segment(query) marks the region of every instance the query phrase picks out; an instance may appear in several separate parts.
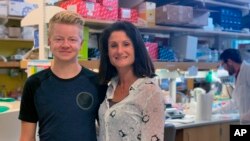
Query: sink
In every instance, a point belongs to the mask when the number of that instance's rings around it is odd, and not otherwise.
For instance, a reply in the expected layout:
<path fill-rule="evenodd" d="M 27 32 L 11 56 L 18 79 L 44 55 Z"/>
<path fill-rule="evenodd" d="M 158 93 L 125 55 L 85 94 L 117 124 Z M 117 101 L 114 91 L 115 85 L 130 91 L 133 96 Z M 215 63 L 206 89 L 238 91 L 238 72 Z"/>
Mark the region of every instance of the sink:
<path fill-rule="evenodd" d="M 13 107 L 9 104 L 7 103 L 0 102 L 0 113 L 3 113 L 7 111 Z"/>
<path fill-rule="evenodd" d="M 18 111 L 20 107 L 20 101 L 16 101 L 14 102 L 0 102 L 0 114 L 13 111 Z"/>

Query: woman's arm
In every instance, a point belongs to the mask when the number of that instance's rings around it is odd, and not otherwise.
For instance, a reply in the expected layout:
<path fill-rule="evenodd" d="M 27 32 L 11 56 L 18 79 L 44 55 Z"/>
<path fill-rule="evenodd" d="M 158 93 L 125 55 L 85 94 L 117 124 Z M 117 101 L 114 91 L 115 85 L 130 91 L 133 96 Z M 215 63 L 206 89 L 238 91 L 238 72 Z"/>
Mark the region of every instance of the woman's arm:
<path fill-rule="evenodd" d="M 147 98 L 146 103 L 146 105 L 143 113 L 143 117 L 142 121 L 143 121 L 142 125 L 141 134 L 141 140 L 144 141 L 158 140 L 163 141 L 164 137 L 164 133 L 165 115 L 164 113 L 165 109 L 163 95 L 161 91 L 161 90 L 155 89 L 157 90 L 151 92 L 154 92 L 151 96 Z"/>

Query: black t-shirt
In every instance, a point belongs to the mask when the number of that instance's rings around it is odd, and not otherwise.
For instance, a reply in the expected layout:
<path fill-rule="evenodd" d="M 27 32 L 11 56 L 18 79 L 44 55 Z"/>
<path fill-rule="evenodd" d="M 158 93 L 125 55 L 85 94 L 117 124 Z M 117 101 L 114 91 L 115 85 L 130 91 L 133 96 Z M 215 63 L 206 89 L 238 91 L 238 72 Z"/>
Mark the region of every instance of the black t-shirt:
<path fill-rule="evenodd" d="M 96 73 L 93 72 L 83 67 L 81 71 L 77 76 L 69 79 L 62 79 L 53 74 L 50 68 L 35 74 L 28 78 L 25 84 L 23 93 L 22 98 L 19 117 L 20 120 L 34 123 L 39 122 L 39 136 L 41 141 L 95 141 L 96 139 L 95 120 L 98 116 L 98 110 L 100 105 L 104 99 L 107 87 L 99 85 Z"/>

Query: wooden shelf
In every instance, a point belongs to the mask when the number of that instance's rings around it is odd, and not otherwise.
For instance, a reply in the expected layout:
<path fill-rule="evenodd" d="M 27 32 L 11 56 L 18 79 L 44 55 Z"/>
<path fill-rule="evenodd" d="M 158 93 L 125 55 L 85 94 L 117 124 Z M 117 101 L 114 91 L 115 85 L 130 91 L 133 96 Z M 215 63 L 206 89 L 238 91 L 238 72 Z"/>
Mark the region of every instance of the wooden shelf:
<path fill-rule="evenodd" d="M 153 62 L 155 66 L 156 69 L 167 69 L 172 71 L 173 70 L 179 69 L 184 71 L 188 69 L 189 67 L 194 66 L 198 67 L 200 71 L 201 70 L 205 70 L 216 69 L 218 67 L 219 63 L 203 62 Z M 98 69 L 99 64 L 99 60 L 85 60 L 83 61 L 79 61 L 80 64 L 85 67 L 91 69 Z M 25 69 L 27 68 L 27 61 L 29 60 L 22 60 L 20 64 L 20 68 Z"/>
<path fill-rule="evenodd" d="M 218 67 L 219 63 L 211 62 L 154 62 L 154 65 L 156 69 L 167 69 L 173 71 L 171 70 L 181 69 L 179 70 L 184 70 L 184 71 L 188 69 L 189 67 L 194 66 L 198 67 L 199 70 L 205 70 L 216 69 Z"/>
<path fill-rule="evenodd" d="M 187 70 L 189 67 L 194 66 L 198 67 L 200 71 L 201 70 L 205 70 L 216 69 L 218 67 L 219 63 L 203 62 L 153 62 L 156 69 L 167 69 L 172 71 L 173 70 L 179 69 L 182 70 Z M 89 61 L 80 61 L 80 64 L 88 68 L 94 69 L 98 69 L 99 63 L 99 61 L 97 60 L 91 60 Z"/>
<path fill-rule="evenodd" d="M 13 20 L 20 20 L 24 17 L 14 16 L 0 16 L 0 19 L 4 19 Z"/>
<path fill-rule="evenodd" d="M 0 48 L 32 48 L 33 44 L 33 40 L 20 39 L 14 38 L 8 38 L 6 39 L 0 38 Z"/>
<path fill-rule="evenodd" d="M 20 62 L 16 61 L 5 62 L 1 62 L 0 60 L 0 68 L 20 68 Z"/>
<path fill-rule="evenodd" d="M 0 19 L 4 19 L 15 20 L 20 20 L 24 17 L 18 16 L 0 16 Z"/>

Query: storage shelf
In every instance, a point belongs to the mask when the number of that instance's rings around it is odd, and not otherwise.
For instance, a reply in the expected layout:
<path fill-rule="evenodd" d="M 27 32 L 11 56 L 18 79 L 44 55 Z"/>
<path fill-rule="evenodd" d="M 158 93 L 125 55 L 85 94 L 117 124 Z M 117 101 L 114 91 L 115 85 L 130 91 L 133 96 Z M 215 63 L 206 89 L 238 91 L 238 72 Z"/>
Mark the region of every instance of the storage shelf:
<path fill-rule="evenodd" d="M 194 66 L 198 67 L 200 71 L 201 70 L 205 70 L 216 69 L 218 67 L 219 63 L 205 62 L 153 62 L 156 69 L 167 69 L 172 71 L 178 69 L 183 70 L 187 70 L 189 67 Z M 99 61 L 97 60 L 91 60 L 89 61 L 80 61 L 80 64 L 88 68 L 94 69 L 98 69 L 99 63 Z"/>
<path fill-rule="evenodd" d="M 140 30 L 141 32 L 156 33 L 166 34 L 167 33 L 178 33 L 188 35 L 200 36 L 207 37 L 221 36 L 236 39 L 249 39 L 250 37 L 250 33 L 246 33 L 230 32 L 223 31 L 205 30 L 197 28 L 178 27 L 170 26 L 159 26 L 159 25 L 148 27 L 135 24 Z M 100 32 L 106 27 L 109 25 L 110 25 L 115 22 L 113 21 L 108 21 L 92 19 L 85 19 L 85 25 L 96 30 L 93 32 Z"/>
<path fill-rule="evenodd" d="M 201 70 L 205 70 L 216 69 L 218 67 L 219 63 L 203 62 L 153 62 L 156 69 L 167 69 L 172 71 L 178 69 L 183 70 L 187 70 L 189 67 L 194 66 L 198 67 L 200 71 Z M 95 60 L 96 61 L 90 60 L 92 61 L 80 61 L 80 64 L 88 68 L 95 69 L 97 69 L 99 65 L 99 61 Z"/>
<path fill-rule="evenodd" d="M 205 5 L 210 6 L 208 5 L 215 6 L 221 6 L 226 7 L 239 9 L 244 10 L 250 10 L 250 6 L 248 5 L 247 4 L 247 3 L 240 2 L 230 3 L 227 1 L 228 2 L 223 1 L 219 2 L 221 1 L 207 0 L 195 0 L 193 1 L 199 2 L 205 4 L 204 7 Z"/>
<path fill-rule="evenodd" d="M 219 64 L 220 63 L 214 62 L 153 62 L 156 69 L 167 69 L 172 71 L 177 69 L 185 71 L 186 70 L 190 67 L 192 66 L 196 66 L 199 70 L 206 70 L 217 69 L 217 68 Z"/>
<path fill-rule="evenodd" d="M 222 7 L 225 7 L 238 9 L 243 10 L 250 10 L 249 1 L 248 3 L 245 1 L 230 1 L 226 0 L 222 1 L 208 0 L 183 0 L 175 2 L 172 4 L 188 5 L 192 6 L 193 7 L 198 7 L 196 6 L 200 7 L 205 8 Z"/>
<path fill-rule="evenodd" d="M 20 68 L 20 62 L 17 61 L 5 62 L 0 61 L 0 68 Z"/>
<path fill-rule="evenodd" d="M 190 67 L 193 66 L 195 66 L 199 68 L 199 70 L 205 70 L 216 69 L 218 67 L 219 63 L 205 62 L 153 62 L 156 69 L 167 69 L 172 71 L 177 69 L 185 71 L 186 70 Z M 83 60 L 78 62 L 85 67 L 91 69 L 98 69 L 99 64 L 99 60 Z M 28 60 L 22 60 L 20 64 L 20 68 L 25 69 L 27 68 Z"/>
<path fill-rule="evenodd" d="M 0 48 L 32 48 L 33 44 L 33 40 L 22 39 L 14 38 L 5 38 L 7 39 L 0 38 Z"/>
<path fill-rule="evenodd" d="M 24 17 L 18 16 L 0 16 L 0 19 L 5 19 L 16 20 L 20 20 Z"/>
<path fill-rule="evenodd" d="M 142 27 L 142 26 L 138 28 L 143 32 L 148 32 L 165 33 L 177 33 L 187 35 L 192 35 L 202 37 L 208 37 L 221 36 L 230 38 L 241 39 L 249 39 L 250 37 L 250 33 L 246 33 L 230 32 L 223 31 L 207 30 L 200 29 L 194 28 L 175 27 L 171 26 L 161 26 L 147 27 Z"/>

